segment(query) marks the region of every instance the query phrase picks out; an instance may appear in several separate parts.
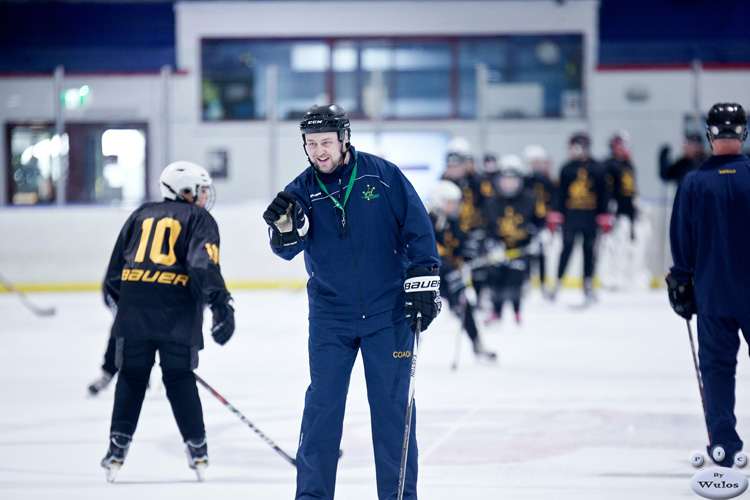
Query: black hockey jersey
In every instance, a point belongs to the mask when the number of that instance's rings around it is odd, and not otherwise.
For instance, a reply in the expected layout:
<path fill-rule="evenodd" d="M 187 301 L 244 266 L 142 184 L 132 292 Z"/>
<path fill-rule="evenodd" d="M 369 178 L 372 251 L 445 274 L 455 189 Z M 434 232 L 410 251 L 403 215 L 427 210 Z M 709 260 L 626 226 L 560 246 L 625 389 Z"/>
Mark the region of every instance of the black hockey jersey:
<path fill-rule="evenodd" d="M 477 257 L 477 244 L 461 229 L 459 220 L 456 218 L 450 218 L 442 217 L 434 213 L 430 213 L 430 219 L 433 225 L 438 250 L 441 260 L 441 273 L 450 271 L 459 268 L 463 262 Z"/>
<path fill-rule="evenodd" d="M 536 202 L 536 216 L 540 218 L 544 218 L 548 212 L 552 210 L 552 206 L 555 189 L 553 183 L 549 177 L 539 172 L 535 172 L 525 178 L 525 187 L 535 194 Z"/>
<path fill-rule="evenodd" d="M 633 201 L 636 194 L 635 172 L 631 163 L 626 160 L 620 160 L 613 157 L 605 161 L 605 169 L 611 174 L 613 183 L 612 190 L 612 194 L 617 206 L 616 215 L 624 215 L 630 218 L 631 220 L 635 218 L 635 209 Z"/>
<path fill-rule="evenodd" d="M 117 337 L 168 341 L 203 348 L 202 324 L 204 306 L 228 295 L 219 264 L 219 234 L 216 222 L 206 209 L 181 201 L 166 201 L 146 203 L 133 212 L 122 228 L 112 253 L 104 283 L 104 293 L 112 298 L 118 306 L 112 333 Z"/>
<path fill-rule="evenodd" d="M 532 237 L 544 226 L 544 216 L 537 216 L 537 199 L 529 190 L 524 189 L 519 195 L 513 198 L 498 196 L 487 201 L 486 209 L 489 222 L 487 228 L 488 236 L 504 244 L 506 250 L 523 249 L 530 243 Z"/>
<path fill-rule="evenodd" d="M 588 229 L 596 227 L 596 215 L 607 212 L 608 197 L 604 169 L 601 165 L 589 159 L 584 161 L 571 161 L 564 165 L 561 170 L 558 191 L 556 199 L 556 209 L 564 215 L 564 225 L 576 229 Z"/>
<path fill-rule="evenodd" d="M 457 180 L 453 179 L 448 179 L 457 184 L 462 192 L 462 197 L 459 210 L 459 217 L 461 228 L 466 233 L 483 226 L 486 222 L 482 212 L 484 196 L 482 194 L 482 180 L 477 174 L 467 174 Z"/>

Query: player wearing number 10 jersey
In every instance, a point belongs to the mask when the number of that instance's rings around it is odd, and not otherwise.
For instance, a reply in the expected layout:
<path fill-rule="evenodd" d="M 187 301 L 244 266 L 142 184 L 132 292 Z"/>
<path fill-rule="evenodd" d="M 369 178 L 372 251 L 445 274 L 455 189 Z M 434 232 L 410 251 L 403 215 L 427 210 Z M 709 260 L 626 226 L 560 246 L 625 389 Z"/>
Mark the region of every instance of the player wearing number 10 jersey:
<path fill-rule="evenodd" d="M 187 444 L 188 462 L 201 479 L 208 462 L 202 409 L 193 372 L 198 363 L 198 351 L 203 348 L 202 324 L 204 307 L 209 304 L 213 312 L 212 336 L 220 345 L 226 343 L 234 332 L 234 310 L 219 267 L 219 233 L 217 224 L 206 208 L 213 199 L 212 181 L 205 169 L 193 163 L 181 161 L 168 165 L 159 178 L 164 201 L 146 203 L 137 209 L 124 224 L 114 248 L 104 282 L 105 301 L 117 307 L 112 333 L 116 340 L 116 362 L 119 372 L 110 431 L 110 447 L 102 463 L 111 482 L 123 463 L 137 424 L 151 370 L 158 351 L 164 386 L 183 440 Z"/>

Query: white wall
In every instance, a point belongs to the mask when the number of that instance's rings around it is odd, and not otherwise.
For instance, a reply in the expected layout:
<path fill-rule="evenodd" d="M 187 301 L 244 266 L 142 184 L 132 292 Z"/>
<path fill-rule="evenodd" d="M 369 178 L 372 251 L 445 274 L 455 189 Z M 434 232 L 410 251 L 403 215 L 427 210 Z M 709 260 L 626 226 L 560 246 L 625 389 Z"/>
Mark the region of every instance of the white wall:
<path fill-rule="evenodd" d="M 0 275 L 9 281 L 23 287 L 47 289 L 95 288 L 101 285 L 117 235 L 134 207 L 99 207 L 95 209 L 88 207 L 19 207 L 0 210 L 0 234 L 4 235 L 0 249 Z M 248 202 L 240 204 L 219 203 L 211 212 L 219 225 L 221 237 L 220 262 L 224 276 L 230 286 L 271 286 L 288 284 L 301 285 L 307 280 L 301 256 L 289 262 L 275 256 L 269 246 L 266 225 L 261 216 L 268 203 Z"/>
<path fill-rule="evenodd" d="M 650 220 L 654 231 L 650 266 L 656 274 L 664 272 L 669 259 L 664 237 L 671 193 L 656 174 L 657 151 L 664 142 L 671 145 L 675 154 L 680 152 L 684 117 L 698 108 L 703 114 L 717 101 L 738 101 L 750 109 L 750 71 L 703 70 L 696 75 L 690 70 L 595 71 L 598 6 L 597 0 L 568 1 L 562 6 L 553 1 L 321 2 L 189 2 L 176 4 L 178 70 L 164 81 L 160 75 L 65 75 L 64 88 L 90 84 L 92 91 L 91 107 L 64 113 L 67 121 L 148 121 L 151 189 L 158 194 L 157 178 L 166 162 L 181 159 L 205 163 L 207 152 L 215 147 L 229 151 L 229 179 L 215 181 L 219 200 L 214 212 L 224 236 L 222 258 L 228 280 L 243 283 L 305 278 L 300 262 L 289 265 L 267 252 L 265 230 L 259 215 L 271 195 L 307 166 L 296 122 L 282 122 L 273 129 L 265 122 L 231 123 L 202 123 L 201 118 L 199 47 L 201 37 L 220 36 L 254 37 L 490 34 L 561 32 L 585 33 L 587 118 L 582 119 L 488 120 L 485 127 L 472 120 L 396 121 L 381 124 L 390 131 L 435 131 L 467 137 L 480 158 L 479 145 L 485 137 L 489 150 L 498 154 L 519 153 L 527 143 L 544 145 L 558 168 L 565 159 L 568 136 L 584 129 L 592 134 L 594 155 L 601 158 L 607 153 L 606 140 L 620 127 L 631 131 L 638 187 L 650 208 Z M 11 280 L 25 284 L 91 284 L 100 281 L 116 233 L 131 208 L 89 207 L 16 208 L 0 205 L 0 269 Z M 53 77 L 0 77 L 0 123 L 40 120 L 54 122 Z M 357 120 L 352 123 L 355 146 L 357 133 L 376 131 L 378 124 Z M 0 177 L 0 203 L 5 201 L 5 170 Z M 625 96 L 636 90 L 646 99 L 631 102 Z M 0 158 L 5 158 L 5 141 L 0 141 Z M 271 137 L 277 138 L 274 154 L 270 152 Z M 166 103 L 167 115 L 160 113 Z"/>

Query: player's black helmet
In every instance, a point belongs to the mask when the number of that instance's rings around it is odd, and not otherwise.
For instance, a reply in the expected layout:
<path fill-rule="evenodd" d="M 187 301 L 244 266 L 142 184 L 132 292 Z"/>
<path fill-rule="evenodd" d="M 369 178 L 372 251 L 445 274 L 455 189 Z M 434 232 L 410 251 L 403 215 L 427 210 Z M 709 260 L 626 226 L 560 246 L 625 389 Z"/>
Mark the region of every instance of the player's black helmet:
<path fill-rule="evenodd" d="M 571 146 L 576 145 L 581 146 L 584 150 L 588 151 L 591 142 L 588 134 L 580 132 L 582 133 L 577 133 L 571 136 L 569 143 Z"/>
<path fill-rule="evenodd" d="M 327 105 L 313 105 L 305 114 L 300 123 L 300 130 L 304 138 L 305 134 L 327 132 L 337 132 L 339 140 L 342 142 L 351 137 L 350 124 L 349 118 L 343 108 L 336 104 L 331 104 Z M 344 135 L 347 130 L 349 132 L 348 138 Z"/>
<path fill-rule="evenodd" d="M 710 141 L 723 138 L 732 139 L 737 139 L 744 142 L 748 134 L 748 123 L 746 114 L 742 106 L 736 103 L 717 103 L 709 111 L 706 121 L 707 130 L 706 135 Z"/>

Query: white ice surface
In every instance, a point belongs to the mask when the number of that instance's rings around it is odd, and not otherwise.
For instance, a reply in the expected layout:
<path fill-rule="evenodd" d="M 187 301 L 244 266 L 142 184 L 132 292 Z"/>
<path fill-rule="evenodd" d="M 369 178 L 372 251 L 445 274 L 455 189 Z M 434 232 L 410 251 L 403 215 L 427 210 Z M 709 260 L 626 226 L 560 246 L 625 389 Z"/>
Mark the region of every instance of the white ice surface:
<path fill-rule="evenodd" d="M 498 365 L 477 363 L 466 337 L 462 337 L 459 370 L 451 371 L 459 320 L 446 310 L 423 336 L 417 370 L 417 432 L 420 451 L 419 499 L 425 500 L 567 499 L 592 500 L 699 498 L 689 489 L 691 452 L 705 451 L 706 433 L 685 322 L 670 311 L 664 291 L 601 294 L 599 303 L 587 311 L 572 311 L 569 305 L 582 302 L 581 291 L 565 289 L 555 304 L 547 303 L 533 290 L 523 305 L 523 325 L 515 325 L 509 310 L 499 325 L 480 328 L 486 345 L 500 353 Z M 55 317 L 35 318 L 13 295 L 0 293 L 0 499 L 77 500 L 234 499 L 293 500 L 296 470 L 208 392 L 200 388 L 208 436 L 210 464 L 203 484 L 187 466 L 182 443 L 155 368 L 130 453 L 114 484 L 107 483 L 99 463 L 106 450 L 114 385 L 97 397 L 88 397 L 86 387 L 98 375 L 112 319 L 96 292 L 28 294 L 36 304 L 58 308 Z M 307 380 L 305 291 L 236 291 L 237 334 L 222 348 L 207 335 L 198 373 L 263 432 L 289 454 L 294 455 Z M 336 495 L 336 500 L 376 500 L 375 478 L 362 364 L 355 365 L 348 402 Z M 750 366 L 744 341 L 739 358 L 737 415 L 740 434 L 750 435 Z"/>

